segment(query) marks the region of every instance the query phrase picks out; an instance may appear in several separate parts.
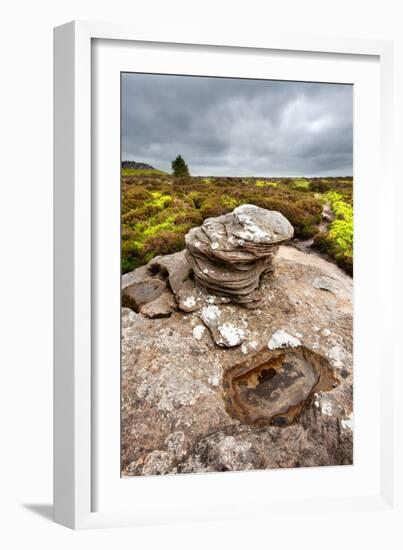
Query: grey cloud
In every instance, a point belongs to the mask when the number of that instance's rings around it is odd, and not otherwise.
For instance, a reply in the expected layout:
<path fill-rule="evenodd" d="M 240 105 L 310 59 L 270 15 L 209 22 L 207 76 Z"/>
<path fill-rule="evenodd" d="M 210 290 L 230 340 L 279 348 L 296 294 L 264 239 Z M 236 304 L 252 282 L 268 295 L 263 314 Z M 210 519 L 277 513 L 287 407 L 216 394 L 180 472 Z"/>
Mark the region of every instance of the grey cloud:
<path fill-rule="evenodd" d="M 170 172 L 170 162 L 178 153 L 184 157 L 194 175 L 284 176 L 351 175 L 353 159 L 352 86 L 348 85 L 178 76 L 134 74 L 125 73 L 122 77 L 122 159 L 144 162 Z"/>

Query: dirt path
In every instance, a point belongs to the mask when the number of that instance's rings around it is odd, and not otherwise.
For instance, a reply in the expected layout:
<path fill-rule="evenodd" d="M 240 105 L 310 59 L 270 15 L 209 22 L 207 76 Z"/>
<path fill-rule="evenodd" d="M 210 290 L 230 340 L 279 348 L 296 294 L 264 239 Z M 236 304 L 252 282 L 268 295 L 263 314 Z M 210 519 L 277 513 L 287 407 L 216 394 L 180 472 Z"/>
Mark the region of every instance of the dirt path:
<path fill-rule="evenodd" d="M 313 254 L 321 258 L 328 259 L 327 255 L 323 254 L 312 246 L 314 242 L 314 237 L 307 239 L 303 239 L 293 238 L 289 245 L 301 251 L 309 254 Z M 319 233 L 323 233 L 327 232 L 329 224 L 333 221 L 334 217 L 331 207 L 329 203 L 324 203 L 322 211 L 322 220 L 318 226 Z"/>

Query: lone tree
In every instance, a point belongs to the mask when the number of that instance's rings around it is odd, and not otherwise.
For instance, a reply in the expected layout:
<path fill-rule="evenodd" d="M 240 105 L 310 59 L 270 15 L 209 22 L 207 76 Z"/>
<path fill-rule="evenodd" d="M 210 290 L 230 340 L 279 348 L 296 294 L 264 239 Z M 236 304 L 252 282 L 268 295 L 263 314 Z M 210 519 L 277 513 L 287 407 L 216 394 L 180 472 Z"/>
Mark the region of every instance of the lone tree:
<path fill-rule="evenodd" d="M 189 170 L 187 165 L 181 155 L 178 155 L 171 163 L 172 169 L 173 171 L 173 175 L 178 177 L 189 176 Z"/>

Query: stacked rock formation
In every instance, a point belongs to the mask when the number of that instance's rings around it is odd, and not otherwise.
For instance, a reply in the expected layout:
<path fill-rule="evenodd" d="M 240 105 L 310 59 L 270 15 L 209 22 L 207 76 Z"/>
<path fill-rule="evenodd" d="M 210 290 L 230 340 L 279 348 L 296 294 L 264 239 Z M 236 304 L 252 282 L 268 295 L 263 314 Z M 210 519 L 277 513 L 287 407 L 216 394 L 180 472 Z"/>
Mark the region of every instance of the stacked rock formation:
<path fill-rule="evenodd" d="M 272 262 L 280 244 L 293 237 L 293 227 L 281 213 L 264 209 L 253 205 L 244 204 L 234 209 L 231 213 L 205 220 L 202 226 L 190 230 L 186 237 L 187 259 L 193 270 L 196 286 L 210 294 L 227 297 L 233 302 L 250 308 L 257 307 L 261 298 L 259 291 L 259 283 L 261 275 L 273 270 Z"/>

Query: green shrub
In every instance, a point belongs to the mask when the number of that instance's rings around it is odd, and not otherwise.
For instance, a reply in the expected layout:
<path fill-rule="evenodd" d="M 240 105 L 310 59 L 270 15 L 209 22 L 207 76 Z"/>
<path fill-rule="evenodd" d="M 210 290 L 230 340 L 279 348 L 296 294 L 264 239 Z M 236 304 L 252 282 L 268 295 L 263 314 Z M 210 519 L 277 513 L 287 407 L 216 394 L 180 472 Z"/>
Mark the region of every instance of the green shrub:
<path fill-rule="evenodd" d="M 304 178 L 295 178 L 292 182 L 292 188 L 299 190 L 301 190 L 308 191 L 310 188 L 310 182 Z"/>
<path fill-rule="evenodd" d="M 317 236 L 314 241 L 314 246 L 326 253 L 335 260 L 337 264 L 351 274 L 353 270 L 353 209 L 352 205 L 345 202 L 342 195 L 334 191 L 330 191 L 323 198 L 329 203 L 335 215 L 335 219 L 331 222 L 327 233 Z"/>
<path fill-rule="evenodd" d="M 141 176 L 160 175 L 164 175 L 167 173 L 156 169 L 140 169 L 126 168 L 122 168 L 121 172 L 122 176 Z"/>
<path fill-rule="evenodd" d="M 144 252 L 148 262 L 156 255 L 170 254 L 182 250 L 185 245 L 185 235 L 180 233 L 169 231 L 159 232 L 158 235 L 147 239 L 144 244 Z"/>
<path fill-rule="evenodd" d="M 225 194 L 220 197 L 220 201 L 223 206 L 230 210 L 233 210 L 239 203 L 237 199 L 226 194 Z"/>
<path fill-rule="evenodd" d="M 273 187 L 275 188 L 279 186 L 278 182 L 274 181 L 269 181 L 259 180 L 255 182 L 255 185 L 258 187 L 264 188 L 265 187 Z"/>
<path fill-rule="evenodd" d="M 315 180 L 310 182 L 310 189 L 315 192 L 324 193 L 330 190 L 330 185 L 328 181 L 324 180 Z"/>
<path fill-rule="evenodd" d="M 353 231 L 352 178 L 325 178 L 308 180 L 304 178 L 278 178 L 274 181 L 254 178 L 219 177 L 177 177 L 161 174 L 131 175 L 122 177 L 122 271 L 127 272 L 148 262 L 154 255 L 171 253 L 184 247 L 184 237 L 191 227 L 200 226 L 204 219 L 227 213 L 239 205 L 246 203 L 281 212 L 294 227 L 295 237 L 303 239 L 314 237 L 316 247 L 325 252 L 336 262 L 349 271 L 352 265 L 352 237 Z M 335 214 L 335 219 L 326 235 L 318 234 L 318 225 L 322 219 L 323 202 L 329 202 Z"/>
<path fill-rule="evenodd" d="M 200 213 L 203 219 L 203 220 L 211 217 L 215 217 L 224 214 L 228 212 L 228 208 L 221 203 L 218 199 L 214 196 L 204 201 L 202 206 L 200 209 Z"/>

